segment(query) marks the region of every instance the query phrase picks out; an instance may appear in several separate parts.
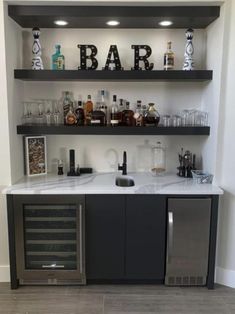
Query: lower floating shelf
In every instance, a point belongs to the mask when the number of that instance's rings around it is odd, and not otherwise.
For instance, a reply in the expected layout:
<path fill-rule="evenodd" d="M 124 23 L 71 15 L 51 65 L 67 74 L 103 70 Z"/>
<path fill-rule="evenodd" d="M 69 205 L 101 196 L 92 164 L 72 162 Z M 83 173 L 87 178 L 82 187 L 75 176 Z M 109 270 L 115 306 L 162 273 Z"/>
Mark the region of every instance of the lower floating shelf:
<path fill-rule="evenodd" d="M 192 126 L 184 127 L 165 127 L 161 126 L 155 127 L 131 127 L 119 126 L 115 127 L 109 126 L 95 126 L 74 126 L 54 125 L 50 126 L 46 125 L 17 125 L 17 134 L 29 135 L 210 135 L 210 127 L 190 127 Z"/>

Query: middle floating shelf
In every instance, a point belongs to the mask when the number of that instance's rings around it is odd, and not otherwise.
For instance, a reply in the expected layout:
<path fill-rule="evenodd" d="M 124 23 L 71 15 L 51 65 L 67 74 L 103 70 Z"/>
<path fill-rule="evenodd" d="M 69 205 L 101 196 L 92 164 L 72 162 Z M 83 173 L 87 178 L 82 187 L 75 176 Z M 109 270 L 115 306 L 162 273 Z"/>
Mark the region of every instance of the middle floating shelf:
<path fill-rule="evenodd" d="M 115 127 L 107 126 L 69 126 L 59 125 L 55 126 L 39 125 L 17 125 L 17 134 L 30 135 L 210 135 L 210 127 L 190 127 L 164 127 L 160 126 L 156 127 L 131 127 L 119 126 Z"/>
<path fill-rule="evenodd" d="M 177 81 L 179 82 L 196 81 L 200 82 L 212 80 L 213 74 L 213 70 L 195 70 L 191 71 L 175 70 L 168 71 L 160 70 L 149 71 L 145 70 L 141 70 L 137 71 L 131 70 L 114 71 L 108 70 L 36 70 L 18 69 L 14 69 L 14 78 L 19 79 L 25 81 L 90 81 L 88 80 L 95 81 Z"/>

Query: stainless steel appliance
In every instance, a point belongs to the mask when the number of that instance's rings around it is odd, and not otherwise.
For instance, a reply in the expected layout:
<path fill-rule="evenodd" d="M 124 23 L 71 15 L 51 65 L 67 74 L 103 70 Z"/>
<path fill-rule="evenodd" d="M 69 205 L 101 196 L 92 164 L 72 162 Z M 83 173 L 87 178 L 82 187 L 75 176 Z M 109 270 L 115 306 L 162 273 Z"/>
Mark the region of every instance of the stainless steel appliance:
<path fill-rule="evenodd" d="M 86 284 L 85 270 L 84 241 L 84 196 L 65 196 L 62 198 L 59 196 L 34 196 L 34 199 L 30 196 L 23 196 L 14 199 L 15 205 L 14 204 L 16 227 L 16 252 L 17 274 L 20 284 Z"/>
<path fill-rule="evenodd" d="M 209 198 L 182 199 L 178 198 L 168 198 L 168 221 L 167 244 L 166 272 L 165 281 L 165 285 L 175 285 L 179 286 L 184 285 L 205 285 L 207 280 L 208 261 L 209 241 L 210 220 L 211 204 L 211 199 Z"/>

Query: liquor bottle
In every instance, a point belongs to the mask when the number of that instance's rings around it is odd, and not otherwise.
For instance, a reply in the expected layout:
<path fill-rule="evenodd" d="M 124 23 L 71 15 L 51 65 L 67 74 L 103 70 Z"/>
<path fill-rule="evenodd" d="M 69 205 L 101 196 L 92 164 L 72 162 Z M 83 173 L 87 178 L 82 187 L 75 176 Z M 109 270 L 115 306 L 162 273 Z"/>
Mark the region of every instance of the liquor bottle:
<path fill-rule="evenodd" d="M 110 122 L 112 126 L 118 126 L 119 122 L 119 109 L 117 103 L 117 96 L 115 95 L 113 95 L 113 100 L 111 108 L 110 118 Z"/>
<path fill-rule="evenodd" d="M 80 126 L 84 125 L 85 116 L 84 114 L 84 110 L 82 105 L 82 101 L 78 101 L 78 106 L 76 110 L 75 109 L 75 113 L 77 118 L 77 125 Z"/>
<path fill-rule="evenodd" d="M 125 100 L 121 99 L 119 101 L 119 124 L 120 126 L 123 125 L 123 111 L 125 110 L 124 101 Z"/>
<path fill-rule="evenodd" d="M 135 124 L 137 126 L 143 126 L 143 114 L 141 106 L 141 100 L 138 100 L 137 103 L 136 109 L 134 114 Z"/>
<path fill-rule="evenodd" d="M 91 119 L 91 114 L 93 110 L 93 102 L 91 100 L 91 95 L 88 95 L 86 103 L 84 105 L 85 122 L 85 125 L 90 125 Z"/>
<path fill-rule="evenodd" d="M 126 108 L 122 113 L 122 119 L 123 125 L 128 126 L 134 126 L 135 124 L 134 113 L 131 109 L 130 111 L 130 103 L 128 102 L 126 102 Z"/>
<path fill-rule="evenodd" d="M 174 66 L 174 54 L 172 50 L 171 49 L 171 42 L 168 42 L 167 45 L 167 50 L 164 55 L 164 70 L 173 70 Z"/>
<path fill-rule="evenodd" d="M 144 122 L 145 126 L 157 126 L 160 120 L 160 116 L 157 110 L 156 110 L 154 106 L 155 104 L 153 103 L 149 103 L 149 106 L 144 116 Z"/>
<path fill-rule="evenodd" d="M 63 96 L 62 95 L 63 111 L 64 123 L 66 126 L 66 118 L 67 114 L 69 111 L 70 105 L 72 104 L 71 93 L 68 91 L 62 92 Z"/>
<path fill-rule="evenodd" d="M 96 110 L 92 111 L 91 116 L 91 125 L 94 126 L 104 126 L 106 121 L 105 113 L 99 108 L 101 107 L 97 107 Z"/>
<path fill-rule="evenodd" d="M 73 109 L 72 105 L 70 105 L 69 110 L 66 116 L 66 125 L 75 125 L 77 122 L 77 118 L 73 110 Z"/>
<path fill-rule="evenodd" d="M 108 111 L 107 113 L 108 108 L 106 104 L 105 97 L 105 91 L 103 90 L 101 90 L 101 100 L 99 109 L 103 112 L 105 116 L 104 125 L 107 125 L 107 123 Z"/>
<path fill-rule="evenodd" d="M 63 55 L 61 54 L 60 50 L 61 46 L 59 45 L 55 45 L 56 50 L 55 54 L 52 55 L 52 70 L 64 70 L 65 68 L 65 59 Z"/>

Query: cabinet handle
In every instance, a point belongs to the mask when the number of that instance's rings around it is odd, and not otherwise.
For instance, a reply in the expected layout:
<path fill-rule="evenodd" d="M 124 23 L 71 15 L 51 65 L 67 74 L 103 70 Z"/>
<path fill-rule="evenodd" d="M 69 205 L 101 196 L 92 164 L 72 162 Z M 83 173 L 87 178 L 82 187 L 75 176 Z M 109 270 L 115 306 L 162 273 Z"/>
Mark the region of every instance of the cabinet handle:
<path fill-rule="evenodd" d="M 54 269 L 63 268 L 66 266 L 62 265 L 51 264 L 47 265 L 42 265 L 42 268 L 47 268 Z"/>
<path fill-rule="evenodd" d="M 173 221 L 174 223 L 173 211 L 169 211 L 168 214 L 168 256 L 167 254 L 168 258 L 168 262 L 170 262 L 173 248 Z"/>
<path fill-rule="evenodd" d="M 82 218 L 82 210 L 83 212 L 82 204 L 80 204 L 79 207 L 79 230 L 80 246 L 80 272 L 82 275 L 83 271 L 83 234 L 82 225 L 83 227 Z"/>

